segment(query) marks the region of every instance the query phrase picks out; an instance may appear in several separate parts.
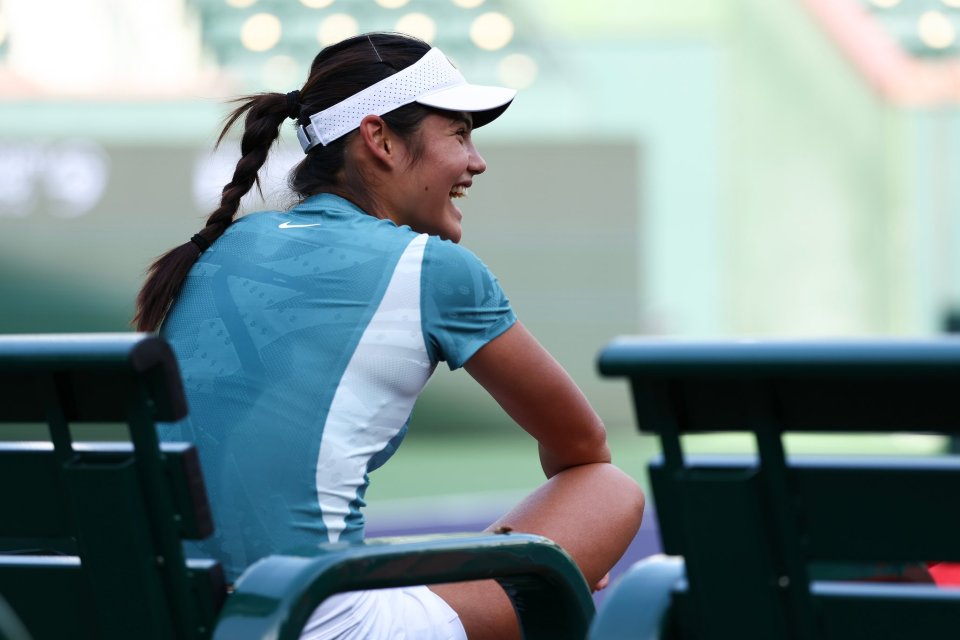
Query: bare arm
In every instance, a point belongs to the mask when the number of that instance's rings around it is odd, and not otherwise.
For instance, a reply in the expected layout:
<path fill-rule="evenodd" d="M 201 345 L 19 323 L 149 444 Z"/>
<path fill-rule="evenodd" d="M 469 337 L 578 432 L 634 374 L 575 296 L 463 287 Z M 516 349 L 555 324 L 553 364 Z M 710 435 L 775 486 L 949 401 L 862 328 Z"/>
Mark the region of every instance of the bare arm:
<path fill-rule="evenodd" d="M 610 463 L 610 453 L 601 421 L 571 378 L 521 324 L 517 323 L 471 356 L 464 367 L 499 403 L 513 419 L 538 440 L 542 467 L 550 479 L 488 528 L 488 532 L 504 528 L 543 535 L 557 543 L 574 558 L 589 584 L 598 589 L 606 585 L 607 574 L 629 545 L 639 529 L 644 506 L 643 493 L 635 481 Z M 516 615 L 501 586 L 490 580 L 430 586 L 456 610 L 470 638 L 519 638 Z"/>
<path fill-rule="evenodd" d="M 603 424 L 576 384 L 559 364 L 518 321 L 512 327 L 477 351 L 465 364 L 465 368 L 491 395 L 515 421 L 538 441 L 542 468 L 548 478 L 568 468 L 591 463 L 610 462 L 610 453 Z"/>

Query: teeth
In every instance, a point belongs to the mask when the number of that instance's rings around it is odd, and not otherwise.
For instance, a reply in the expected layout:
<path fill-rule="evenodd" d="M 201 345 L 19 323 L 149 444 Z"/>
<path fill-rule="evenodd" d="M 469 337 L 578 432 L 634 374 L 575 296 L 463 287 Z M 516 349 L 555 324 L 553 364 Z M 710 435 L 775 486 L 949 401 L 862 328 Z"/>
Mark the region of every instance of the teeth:
<path fill-rule="evenodd" d="M 462 198 L 467 197 L 468 191 L 466 187 L 462 186 L 455 186 L 450 192 L 450 198 Z"/>

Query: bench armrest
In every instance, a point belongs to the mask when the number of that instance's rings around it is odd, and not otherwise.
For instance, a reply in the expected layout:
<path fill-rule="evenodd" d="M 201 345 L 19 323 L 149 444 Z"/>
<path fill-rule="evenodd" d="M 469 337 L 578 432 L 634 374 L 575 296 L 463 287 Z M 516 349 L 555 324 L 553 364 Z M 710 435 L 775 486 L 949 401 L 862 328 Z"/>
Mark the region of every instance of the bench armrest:
<path fill-rule="evenodd" d="M 518 614 L 525 638 L 583 638 L 594 613 L 594 607 L 589 588 L 575 563 L 559 546 L 543 537 L 526 534 L 470 534 L 371 539 L 361 543 L 334 543 L 267 557 L 252 565 L 239 579 L 222 612 L 214 636 L 215 640 L 275 637 L 279 640 L 296 640 L 316 606 L 335 593 L 358 590 L 443 583 L 495 578 L 508 594 Z"/>
<path fill-rule="evenodd" d="M 599 640 L 628 637 L 637 640 L 657 640 L 668 635 L 663 632 L 667 624 L 673 590 L 685 581 L 684 559 L 674 556 L 656 555 L 637 562 L 612 585 L 601 607 L 591 625 L 588 640 Z"/>

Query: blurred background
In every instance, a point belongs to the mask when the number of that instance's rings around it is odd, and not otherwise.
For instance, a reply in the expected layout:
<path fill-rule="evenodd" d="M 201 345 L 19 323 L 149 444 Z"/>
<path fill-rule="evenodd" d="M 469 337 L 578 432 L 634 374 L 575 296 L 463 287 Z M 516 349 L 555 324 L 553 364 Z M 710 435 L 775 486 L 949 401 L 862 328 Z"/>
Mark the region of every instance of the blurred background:
<path fill-rule="evenodd" d="M 643 463 L 657 445 L 635 431 L 625 383 L 599 380 L 593 364 L 598 350 L 617 334 L 718 337 L 932 335 L 960 325 L 960 117 L 960 0 L 208 0 L 0 0 L 0 332 L 129 331 L 134 297 L 150 260 L 198 231 L 239 155 L 235 140 L 211 150 L 230 98 L 247 93 L 299 89 L 312 56 L 324 45 L 367 30 L 400 30 L 441 47 L 472 82 L 515 86 L 521 92 L 505 116 L 474 136 L 489 165 L 464 203 L 464 243 L 492 266 L 522 319 L 580 383 L 609 426 L 616 461 L 645 483 Z M 435 522 L 463 509 L 480 521 L 541 481 L 534 446 L 465 374 L 439 371 L 415 412 L 409 439 L 394 461 L 372 478 L 370 523 Z M 301 154 L 291 125 L 264 174 L 264 199 L 250 197 L 244 210 L 288 206 L 284 175 Z M 897 440 L 897 451 L 931 451 L 939 444 L 917 438 Z"/>

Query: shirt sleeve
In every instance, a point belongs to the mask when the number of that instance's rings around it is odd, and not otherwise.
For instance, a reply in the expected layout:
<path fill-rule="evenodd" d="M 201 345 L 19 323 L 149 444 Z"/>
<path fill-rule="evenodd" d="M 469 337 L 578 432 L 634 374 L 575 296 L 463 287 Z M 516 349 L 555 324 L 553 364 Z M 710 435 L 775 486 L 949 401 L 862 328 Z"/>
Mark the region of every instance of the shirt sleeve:
<path fill-rule="evenodd" d="M 516 317 L 505 294 L 496 278 L 482 261 L 470 251 L 449 241 L 431 237 L 426 244 L 421 275 L 421 319 L 427 352 L 433 362 L 446 361 L 451 371 L 461 367 L 477 350 L 501 334 L 516 322 Z"/>

